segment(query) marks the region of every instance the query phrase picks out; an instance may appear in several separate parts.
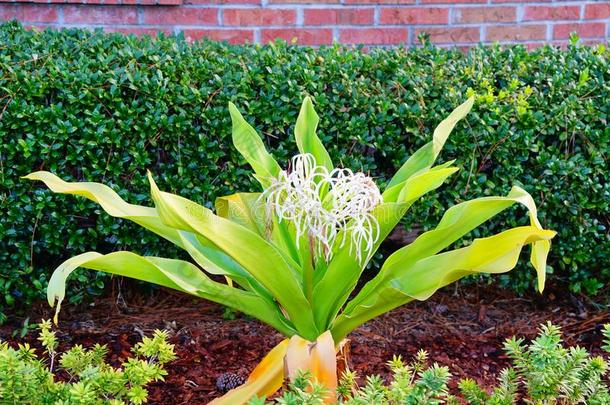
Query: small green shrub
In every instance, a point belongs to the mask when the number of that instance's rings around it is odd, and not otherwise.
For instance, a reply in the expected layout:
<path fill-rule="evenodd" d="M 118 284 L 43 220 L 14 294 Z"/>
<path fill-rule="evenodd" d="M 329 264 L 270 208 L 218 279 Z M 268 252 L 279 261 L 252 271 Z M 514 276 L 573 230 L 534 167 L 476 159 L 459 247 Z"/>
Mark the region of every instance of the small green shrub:
<path fill-rule="evenodd" d="M 431 404 L 457 403 L 457 399 L 449 394 L 448 383 L 451 376 L 447 367 L 442 367 L 435 363 L 430 368 L 427 364 L 427 353 L 421 349 L 414 360 L 407 365 L 399 355 L 387 363 L 392 375 L 392 381 L 387 385 L 379 375 L 368 376 L 362 388 L 358 386 L 356 373 L 348 370 L 344 373 L 337 388 L 339 403 L 346 405 L 395 404 Z M 324 388 L 312 380 L 311 375 L 306 372 L 301 372 L 288 386 L 282 396 L 271 402 L 266 402 L 264 398 L 257 398 L 250 400 L 249 405 L 262 405 L 266 404 L 293 405 L 301 404 L 308 405 L 323 404 L 326 392 Z"/>
<path fill-rule="evenodd" d="M 280 43 L 264 46 L 233 46 L 211 42 L 188 43 L 180 38 L 149 39 L 81 30 L 27 31 L 14 22 L 0 25 L 0 295 L 0 312 L 42 297 L 52 269 L 69 256 L 93 249 L 106 253 L 138 244 L 143 255 L 176 257 L 177 249 L 131 224 L 121 224 L 100 213 L 95 204 L 79 199 L 57 199 L 18 177 L 35 170 L 49 170 L 70 180 L 104 181 L 130 202 L 147 206 L 145 170 L 161 173 L 159 187 L 199 202 L 240 190 L 256 190 L 241 159 L 231 146 L 228 100 L 240 105 L 280 162 L 297 152 L 290 138 L 300 102 L 306 94 L 313 97 L 321 117 L 321 137 L 335 163 L 376 176 L 380 182 L 387 181 L 405 159 L 431 138 L 430 130 L 469 94 L 477 94 L 475 107 L 464 124 L 456 130 L 443 158 L 460 166 L 448 193 L 442 193 L 415 207 L 402 223 L 409 231 L 417 221 L 425 231 L 437 223 L 445 208 L 480 195 L 504 195 L 515 181 L 543 203 L 538 214 L 545 227 L 558 230 L 549 263 L 555 279 L 568 282 L 572 289 L 593 294 L 610 281 L 610 244 L 607 215 L 610 199 L 607 159 L 609 146 L 610 86 L 609 51 L 604 47 L 569 46 L 567 50 L 545 47 L 529 52 L 522 46 L 475 48 L 469 54 L 427 46 L 415 49 L 373 49 L 366 54 L 356 49 L 291 47 Z M 80 272 L 69 293 L 72 301 L 100 292 L 105 276 L 97 272 Z M 518 271 L 502 278 L 503 285 L 523 291 L 534 282 L 529 272 Z M 520 224 L 516 216 L 506 215 L 484 227 L 475 237 Z"/>
<path fill-rule="evenodd" d="M 148 391 L 144 388 L 149 382 L 162 381 L 166 373 L 162 366 L 175 358 L 173 345 L 167 343 L 167 333 L 157 330 L 152 337 L 146 337 L 132 348 L 133 356 L 123 363 L 121 368 L 114 368 L 103 362 L 108 350 L 105 346 L 97 344 L 89 350 L 77 345 L 60 355 L 57 350 L 58 341 L 49 321 L 43 321 L 40 327 L 39 339 L 44 349 L 45 358 L 39 358 L 29 344 L 19 345 L 18 349 L 11 348 L 6 342 L 0 342 L 0 404 L 12 404 L 25 403 L 34 405 L 55 404 L 81 404 L 85 405 L 102 404 L 116 405 L 123 404 L 141 404 L 147 401 Z M 67 377 L 67 382 L 56 380 L 56 376 L 61 374 Z"/>
<path fill-rule="evenodd" d="M 464 380 L 460 382 L 460 388 L 467 399 L 474 405 L 497 404 L 515 404 L 516 392 L 522 387 L 525 392 L 524 402 L 534 404 L 610 404 L 610 393 L 608 385 L 604 380 L 610 365 L 602 356 L 591 357 L 587 351 L 580 347 L 563 347 L 560 328 L 549 323 L 541 326 L 539 335 L 527 346 L 522 339 L 512 338 L 507 340 L 504 345 L 504 350 L 513 363 L 513 367 L 503 371 L 499 379 L 499 384 L 490 395 L 472 380 Z M 605 325 L 605 336 L 610 333 L 610 325 Z"/>
<path fill-rule="evenodd" d="M 465 402 L 474 405 L 510 405 L 521 403 L 543 405 L 562 404 L 610 405 L 610 388 L 607 383 L 610 362 L 599 356 L 591 356 L 581 347 L 566 347 L 562 345 L 561 333 L 558 327 L 549 323 L 541 326 L 539 335 L 527 346 L 522 339 L 511 338 L 505 341 L 504 350 L 513 363 L 513 367 L 502 370 L 499 376 L 497 385 L 489 389 L 479 386 L 473 379 L 464 379 L 459 382 L 460 397 L 449 395 L 448 385 L 451 375 L 448 368 L 436 365 L 427 366 L 427 353 L 421 350 L 410 364 L 405 364 L 400 357 L 395 357 L 388 365 L 392 375 L 389 383 L 385 383 L 380 376 L 367 376 L 364 386 L 358 387 L 356 374 L 350 370 L 343 374 L 337 390 L 341 404 L 359 405 L 422 404 L 456 404 Z M 281 397 L 269 402 L 261 398 L 251 400 L 249 405 L 277 404 L 282 405 L 323 405 L 324 389 L 313 381 L 307 373 L 302 373 L 291 383 Z M 604 326 L 603 333 L 605 337 L 603 349 L 610 353 L 610 324 Z"/>
<path fill-rule="evenodd" d="M 427 353 L 421 350 L 410 364 L 405 364 L 401 357 L 395 357 L 387 363 L 392 375 L 392 380 L 387 386 L 379 375 L 368 376 L 363 386 L 359 388 L 356 382 L 357 376 L 355 372 L 347 370 L 343 375 L 337 389 L 341 404 L 348 405 L 392 404 L 426 404 L 457 403 L 455 398 L 449 394 L 448 383 L 451 376 L 448 368 L 437 365 L 427 366 Z M 293 405 L 301 404 L 308 405 L 324 404 L 325 392 L 324 387 L 314 382 L 308 372 L 300 372 L 290 384 L 282 396 L 271 402 L 266 402 L 264 398 L 256 398 L 249 401 L 248 405 L 262 405 L 266 404 Z"/>

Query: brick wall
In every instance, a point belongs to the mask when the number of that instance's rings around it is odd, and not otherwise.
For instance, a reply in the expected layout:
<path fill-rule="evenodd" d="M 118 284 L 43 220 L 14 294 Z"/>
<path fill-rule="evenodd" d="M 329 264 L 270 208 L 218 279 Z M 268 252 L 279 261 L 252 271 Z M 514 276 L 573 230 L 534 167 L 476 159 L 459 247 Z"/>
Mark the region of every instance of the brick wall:
<path fill-rule="evenodd" d="M 173 33 L 183 32 L 188 39 L 206 37 L 238 43 L 250 42 L 263 43 L 279 38 L 294 40 L 299 44 L 316 45 L 333 43 L 378 45 L 415 44 L 420 32 L 427 32 L 433 42 L 443 45 L 467 46 L 481 42 L 522 43 L 534 46 L 547 42 L 565 44 L 571 32 L 576 31 L 585 43 L 607 41 L 610 36 L 610 1 L 520 0 L 12 0 L 0 0 L 0 20 L 18 19 L 30 27 L 102 27 L 107 31 L 130 32 L 138 34 L 153 34 L 158 31 Z"/>

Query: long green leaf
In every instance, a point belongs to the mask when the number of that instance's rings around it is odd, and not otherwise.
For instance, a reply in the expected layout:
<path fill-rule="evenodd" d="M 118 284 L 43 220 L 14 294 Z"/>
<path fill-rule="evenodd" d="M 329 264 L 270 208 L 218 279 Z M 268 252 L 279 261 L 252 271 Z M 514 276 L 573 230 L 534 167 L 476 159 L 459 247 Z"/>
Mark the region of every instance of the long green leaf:
<path fill-rule="evenodd" d="M 36 180 L 44 182 L 53 192 L 81 196 L 97 203 L 111 216 L 132 221 L 166 239 L 188 252 L 198 264 L 210 273 L 229 276 L 235 280 L 250 279 L 244 285 L 250 285 L 255 284 L 255 280 L 250 277 L 239 265 L 208 240 L 168 226 L 160 220 L 156 209 L 128 203 L 109 187 L 103 184 L 91 182 L 67 182 L 52 173 L 44 171 L 38 171 L 23 177 L 29 180 Z"/>
<path fill-rule="evenodd" d="M 416 261 L 395 262 L 389 272 L 394 276 L 379 285 L 360 303 L 347 309 L 337 319 L 331 330 L 335 340 L 343 338 L 352 330 L 366 321 L 415 299 L 425 300 L 440 288 L 454 282 L 467 275 L 481 273 L 501 273 L 509 271 L 515 266 L 524 245 L 533 244 L 532 262 L 539 276 L 545 274 L 547 247 L 550 239 L 554 237 L 555 232 L 541 229 L 535 226 L 525 226 L 511 229 L 487 238 L 477 239 L 467 247 L 423 258 Z M 538 242 L 547 242 L 542 245 Z"/>
<path fill-rule="evenodd" d="M 51 306 L 57 304 L 56 311 L 56 318 L 65 295 L 65 290 L 67 279 L 74 270 L 81 267 L 132 278 L 156 284 L 210 300 L 233 308 L 248 314 L 276 328 L 286 334 L 291 335 L 296 333 L 283 318 L 278 308 L 271 302 L 266 300 L 255 294 L 227 286 L 210 279 L 194 265 L 186 261 L 154 257 L 145 257 L 129 252 L 121 251 L 104 255 L 94 252 L 87 252 L 67 260 L 55 270 L 51 277 L 47 291 L 47 298 Z"/>
<path fill-rule="evenodd" d="M 313 155 L 318 165 L 324 167 L 329 171 L 333 170 L 333 165 L 330 156 L 316 133 L 316 130 L 319 122 L 319 118 L 313 107 L 310 97 L 306 97 L 303 101 L 296 123 L 295 130 L 295 136 L 298 149 L 302 153 L 308 153 Z"/>
<path fill-rule="evenodd" d="M 427 167 L 431 167 L 444 145 L 448 137 L 456 124 L 468 114 L 472 107 L 474 102 L 474 97 L 472 97 L 459 106 L 446 118 L 438 125 L 433 134 L 433 140 L 416 151 L 401 167 L 386 186 L 386 190 L 406 180 L 414 174 Z"/>
<path fill-rule="evenodd" d="M 180 246 L 180 239 L 176 229 L 167 226 L 160 221 L 155 208 L 131 204 L 126 202 L 114 191 L 109 187 L 101 183 L 89 182 L 67 182 L 52 173 L 44 171 L 38 171 L 29 174 L 23 177 L 25 179 L 42 181 L 51 190 L 56 193 L 75 195 L 84 197 L 99 204 L 108 214 L 114 217 L 130 220 L 152 231 L 175 244 Z"/>
<path fill-rule="evenodd" d="M 516 203 L 520 203 L 528 209 L 531 225 L 543 229 L 537 219 L 537 208 L 531 196 L 524 189 L 514 186 L 506 197 L 485 197 L 464 202 L 456 205 L 448 209 L 435 229 L 422 234 L 412 243 L 398 250 L 387 259 L 377 276 L 367 283 L 359 293 L 346 305 L 346 311 L 350 310 L 361 302 L 377 289 L 379 284 L 388 279 L 395 277 L 392 271 L 397 263 L 411 263 L 428 256 L 438 253 L 489 219 Z M 539 275 L 539 288 L 541 291 L 544 281 L 544 275 Z"/>
<path fill-rule="evenodd" d="M 149 179 L 151 186 L 151 194 L 161 219 L 166 225 L 196 233 L 208 239 L 230 256 L 264 287 L 268 290 L 281 305 L 288 314 L 290 319 L 304 337 L 317 337 L 318 333 L 314 323 L 310 305 L 304 295 L 301 287 L 296 280 L 298 264 L 293 262 L 287 262 L 285 257 L 272 245 L 256 233 L 236 223 L 216 215 L 210 210 L 183 197 L 160 191 L 149 172 Z"/>
<path fill-rule="evenodd" d="M 230 102 L 229 109 L 232 121 L 232 137 L 234 145 L 254 170 L 258 181 L 265 187 L 269 184 L 269 179 L 278 176 L 281 170 L 280 166 L 272 156 L 267 151 L 260 136 L 252 126 L 246 122 L 239 111 L 234 104 Z"/>

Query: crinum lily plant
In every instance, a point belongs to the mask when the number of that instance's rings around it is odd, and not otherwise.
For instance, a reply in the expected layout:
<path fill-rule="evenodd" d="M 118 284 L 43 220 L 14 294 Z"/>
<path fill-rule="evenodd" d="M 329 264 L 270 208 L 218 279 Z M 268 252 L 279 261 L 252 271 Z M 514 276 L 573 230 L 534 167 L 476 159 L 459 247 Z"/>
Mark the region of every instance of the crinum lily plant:
<path fill-rule="evenodd" d="M 525 190 L 514 186 L 507 196 L 481 198 L 463 202 L 448 209 L 436 227 L 390 255 L 377 274 L 356 293 L 352 294 L 364 269 L 379 246 L 415 202 L 427 193 L 435 190 L 458 169 L 449 162 L 435 166 L 434 162 L 453 128 L 470 110 L 473 104 L 472 98 L 455 109 L 435 130 L 431 141 L 413 154 L 382 189 L 367 175 L 336 167 L 316 134 L 319 119 L 308 97 L 303 102 L 295 127 L 295 138 L 300 153 L 283 169 L 267 151 L 257 132 L 247 123 L 233 104 L 229 104 L 234 145 L 250 165 L 263 190 L 259 193 L 239 193 L 216 199 L 216 212 L 189 200 L 160 190 L 149 173 L 153 207 L 133 205 L 124 201 L 109 187 L 96 183 L 69 183 L 48 172 L 34 172 L 25 178 L 42 181 L 54 192 L 83 196 L 98 203 L 109 215 L 133 221 L 184 249 L 192 258 L 193 262 L 157 257 L 144 257 L 124 250 L 104 255 L 96 252 L 87 252 L 67 260 L 54 271 L 48 286 L 48 301 L 59 309 L 65 294 L 66 280 L 76 268 L 82 267 L 143 280 L 207 299 L 238 310 L 272 326 L 287 337 L 271 351 L 253 371 L 246 383 L 213 402 L 230 404 L 243 403 L 255 395 L 269 395 L 278 390 L 286 377 L 293 377 L 298 369 L 305 369 L 329 389 L 328 403 L 334 401 L 337 376 L 336 352 L 350 331 L 369 320 L 413 300 L 425 300 L 440 288 L 470 274 L 507 272 L 515 266 L 523 246 L 532 244 L 531 261 L 537 272 L 539 290 L 544 287 L 546 259 L 555 232 L 543 229 L 538 220 L 534 200 Z M 529 224 L 476 240 L 465 247 L 447 250 L 456 241 L 486 221 L 517 202 L 529 210 Z M 208 274 L 225 276 L 226 283 L 213 280 Z"/>

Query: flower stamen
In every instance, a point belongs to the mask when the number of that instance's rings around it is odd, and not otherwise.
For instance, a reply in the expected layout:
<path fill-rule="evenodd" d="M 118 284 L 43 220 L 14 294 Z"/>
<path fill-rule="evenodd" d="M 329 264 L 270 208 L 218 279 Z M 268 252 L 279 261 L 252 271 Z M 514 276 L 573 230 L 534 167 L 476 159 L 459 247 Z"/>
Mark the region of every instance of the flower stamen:
<path fill-rule="evenodd" d="M 279 175 L 263 193 L 268 219 L 274 213 L 279 219 L 292 222 L 295 226 L 297 247 L 302 236 L 307 235 L 315 255 L 328 261 L 332 258 L 333 250 L 337 238 L 341 233 L 341 241 L 339 247 L 343 247 L 349 236 L 350 244 L 350 254 L 355 254 L 360 263 L 368 261 L 380 234 L 378 221 L 370 212 L 383 201 L 380 191 L 371 178 L 362 173 L 353 173 L 350 169 L 340 168 L 329 171 L 324 167 L 317 165 L 314 156 L 310 154 L 298 154 L 291 159 L 291 171 L 282 171 Z"/>

